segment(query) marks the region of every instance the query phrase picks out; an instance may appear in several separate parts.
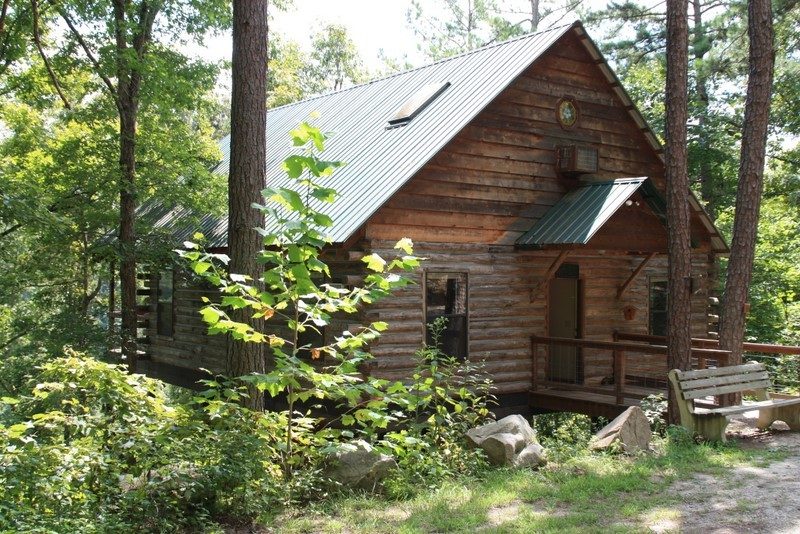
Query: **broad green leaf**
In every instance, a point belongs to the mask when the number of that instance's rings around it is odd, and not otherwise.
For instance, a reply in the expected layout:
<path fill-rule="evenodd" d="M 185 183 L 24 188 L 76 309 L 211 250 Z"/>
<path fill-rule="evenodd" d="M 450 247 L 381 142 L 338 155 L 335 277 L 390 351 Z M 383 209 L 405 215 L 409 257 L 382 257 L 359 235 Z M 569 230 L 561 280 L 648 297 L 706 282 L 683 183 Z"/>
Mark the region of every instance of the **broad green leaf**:
<path fill-rule="evenodd" d="M 330 188 L 324 188 L 320 187 L 312 190 L 311 195 L 315 198 L 327 203 L 333 203 L 336 199 L 337 193 L 334 189 Z"/>
<path fill-rule="evenodd" d="M 378 272 L 383 272 L 386 264 L 386 261 L 377 254 L 374 253 L 369 255 L 362 258 L 362 261 L 367 264 L 367 268 L 373 271 Z"/>
<path fill-rule="evenodd" d="M 403 238 L 398 241 L 394 247 L 395 249 L 399 249 L 403 250 L 407 254 L 412 254 L 413 250 L 413 243 L 411 239 L 407 238 Z"/>
<path fill-rule="evenodd" d="M 210 269 L 212 265 L 210 263 L 199 261 L 201 262 L 197 262 L 193 265 L 193 269 L 196 274 L 200 275 L 204 273 Z"/>
<path fill-rule="evenodd" d="M 214 325 L 218 323 L 223 315 L 220 311 L 210 306 L 208 306 L 201 309 L 200 311 L 203 321 L 210 325 Z"/>

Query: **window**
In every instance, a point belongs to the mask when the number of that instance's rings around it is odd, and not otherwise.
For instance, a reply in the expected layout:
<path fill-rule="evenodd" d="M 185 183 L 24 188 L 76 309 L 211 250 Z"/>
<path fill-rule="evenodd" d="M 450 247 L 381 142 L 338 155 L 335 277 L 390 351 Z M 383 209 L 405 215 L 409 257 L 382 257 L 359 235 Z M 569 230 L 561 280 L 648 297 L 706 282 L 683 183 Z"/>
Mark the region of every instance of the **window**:
<path fill-rule="evenodd" d="M 174 317 L 175 313 L 174 306 L 174 272 L 171 270 L 166 272 L 161 273 L 158 280 L 156 317 L 157 315 L 157 334 L 165 336 L 173 336 L 174 332 Z"/>
<path fill-rule="evenodd" d="M 666 280 L 651 280 L 649 290 L 649 332 L 651 335 L 666 336 L 668 314 L 667 307 L 667 298 L 668 292 Z"/>
<path fill-rule="evenodd" d="M 386 128 L 392 128 L 402 126 L 408 123 L 430 104 L 450 86 L 450 82 L 437 82 L 430 83 L 422 87 L 403 104 L 388 121 L 389 125 Z"/>
<path fill-rule="evenodd" d="M 439 348 L 446 354 L 461 359 L 466 359 L 468 355 L 467 337 L 468 333 L 468 304 L 467 300 L 468 290 L 467 273 L 425 272 L 425 299 L 424 306 L 426 325 L 441 317 L 446 317 L 447 325 L 439 341 Z M 426 342 L 430 345 L 434 343 L 429 330 L 426 326 Z"/>

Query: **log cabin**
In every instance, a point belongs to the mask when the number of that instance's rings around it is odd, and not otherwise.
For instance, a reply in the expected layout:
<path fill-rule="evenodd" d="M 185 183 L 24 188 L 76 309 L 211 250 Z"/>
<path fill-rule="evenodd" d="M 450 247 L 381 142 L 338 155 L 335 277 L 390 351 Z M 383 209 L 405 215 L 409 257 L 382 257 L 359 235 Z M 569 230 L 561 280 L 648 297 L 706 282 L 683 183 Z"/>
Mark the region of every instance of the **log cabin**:
<path fill-rule="evenodd" d="M 390 379 L 406 378 L 413 365 L 413 355 L 426 339 L 426 324 L 441 315 L 450 319 L 442 345 L 452 355 L 484 362 L 494 382 L 500 404 L 508 409 L 563 410 L 611 416 L 653 391 L 667 388 L 666 349 L 624 341 L 624 336 L 665 335 L 666 317 L 667 241 L 665 207 L 665 171 L 660 143 L 579 21 L 458 55 L 423 67 L 268 111 L 268 182 L 285 185 L 280 163 L 292 151 L 285 133 L 315 112 L 315 124 L 330 134 L 324 158 L 347 162 L 329 181 L 341 197 L 327 212 L 333 219 L 332 244 L 326 255 L 336 282 L 350 285 L 364 275 L 361 257 L 372 252 L 389 255 L 396 240 L 409 236 L 415 243 L 415 254 L 428 258 L 415 276 L 416 284 L 363 311 L 360 321 L 386 320 L 391 327 L 372 348 L 375 359 L 364 372 Z M 149 295 L 146 355 L 139 370 L 180 384 L 195 380 L 199 367 L 220 372 L 224 361 L 225 339 L 208 335 L 198 313 L 202 296 L 214 297 L 214 291 L 191 284 L 176 271 L 154 275 L 143 293 Z M 727 245 L 695 197 L 691 195 L 692 278 L 692 334 L 707 338 L 710 294 L 715 284 L 715 256 L 727 253 Z M 206 216 L 193 228 L 181 227 L 182 211 L 176 208 L 155 213 L 156 226 L 172 231 L 178 243 L 199 229 L 212 247 L 224 251 L 226 220 Z M 703 361 L 718 355 L 711 349 L 694 354 Z M 225 157 L 214 171 L 226 175 L 228 162 Z M 220 146 L 228 155 L 228 138 Z"/>

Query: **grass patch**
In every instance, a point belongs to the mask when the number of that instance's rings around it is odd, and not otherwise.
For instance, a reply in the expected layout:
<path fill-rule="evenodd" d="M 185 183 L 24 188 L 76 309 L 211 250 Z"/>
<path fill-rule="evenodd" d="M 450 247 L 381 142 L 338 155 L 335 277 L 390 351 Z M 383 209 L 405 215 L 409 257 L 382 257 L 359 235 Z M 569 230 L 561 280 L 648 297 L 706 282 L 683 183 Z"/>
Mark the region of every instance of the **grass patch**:
<path fill-rule="evenodd" d="M 677 444 L 661 442 L 657 453 L 628 458 L 578 451 L 571 456 L 562 455 L 540 471 L 495 469 L 486 471 L 480 479 L 457 480 L 406 501 L 393 502 L 375 495 L 357 495 L 343 496 L 321 505 L 290 511 L 264 525 L 274 527 L 279 525 L 282 532 L 413 533 L 442 532 L 580 532 L 601 530 L 605 532 L 644 532 L 647 520 L 672 519 L 680 497 L 665 491 L 675 481 L 690 478 L 697 474 L 721 475 L 738 465 L 763 466 L 786 457 L 788 452 L 739 448 L 735 445 Z M 740 506 L 745 509 L 750 503 L 741 502 Z"/>

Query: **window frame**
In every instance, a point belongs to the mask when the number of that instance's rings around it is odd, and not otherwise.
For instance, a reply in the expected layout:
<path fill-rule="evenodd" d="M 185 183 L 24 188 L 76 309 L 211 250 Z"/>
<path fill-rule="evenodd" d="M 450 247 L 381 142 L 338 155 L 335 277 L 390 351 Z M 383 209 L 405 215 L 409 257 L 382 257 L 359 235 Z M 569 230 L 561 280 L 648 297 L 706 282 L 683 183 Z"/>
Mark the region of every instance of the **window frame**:
<path fill-rule="evenodd" d="M 469 272 L 449 269 L 425 268 L 422 272 L 422 304 L 423 309 L 422 332 L 423 340 L 426 344 L 428 340 L 428 277 L 431 275 L 454 275 L 463 276 L 465 285 L 464 320 L 464 340 L 463 344 L 464 348 L 464 357 L 454 356 L 458 359 L 465 360 L 469 359 L 470 351 L 470 323 L 469 319 L 470 315 L 469 304 L 470 298 L 469 294 L 470 288 Z M 453 315 L 462 315 L 460 314 L 450 314 Z"/>
<path fill-rule="evenodd" d="M 175 296 L 177 276 L 174 267 L 166 271 L 162 271 L 158 273 L 156 277 L 155 306 L 155 327 L 157 335 L 165 338 L 174 339 L 176 322 L 176 301 Z M 162 309 L 161 305 L 162 279 L 166 276 L 171 276 L 171 292 L 169 304 L 170 324 L 169 333 L 162 332 Z"/>
<path fill-rule="evenodd" d="M 667 283 L 668 281 L 664 276 L 649 276 L 647 282 L 647 331 L 649 335 L 666 336 L 666 329 L 668 324 L 669 316 L 668 286 L 664 288 L 664 300 L 665 304 L 664 309 L 654 310 L 653 305 L 653 290 L 654 284 L 661 283 Z M 653 312 L 659 312 L 664 314 L 664 333 L 656 333 L 653 328 Z"/>

